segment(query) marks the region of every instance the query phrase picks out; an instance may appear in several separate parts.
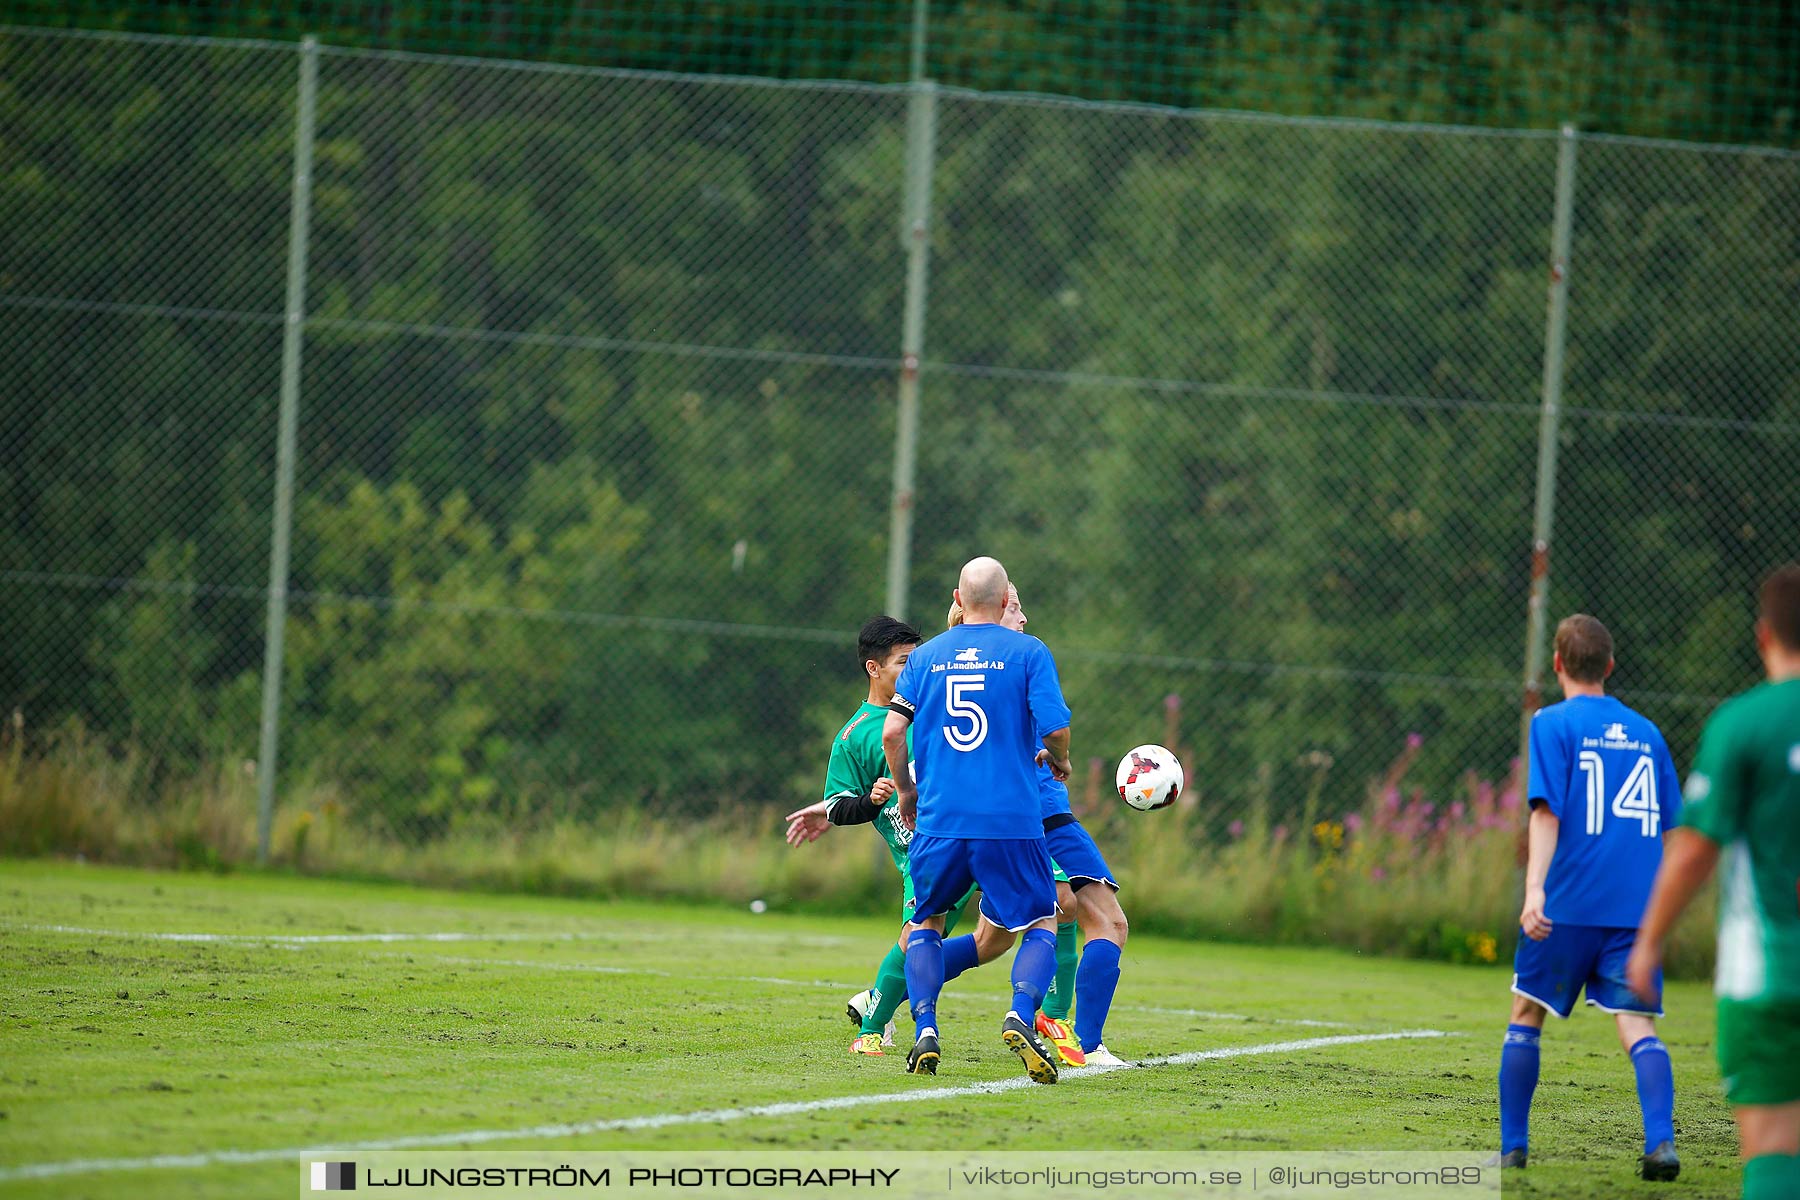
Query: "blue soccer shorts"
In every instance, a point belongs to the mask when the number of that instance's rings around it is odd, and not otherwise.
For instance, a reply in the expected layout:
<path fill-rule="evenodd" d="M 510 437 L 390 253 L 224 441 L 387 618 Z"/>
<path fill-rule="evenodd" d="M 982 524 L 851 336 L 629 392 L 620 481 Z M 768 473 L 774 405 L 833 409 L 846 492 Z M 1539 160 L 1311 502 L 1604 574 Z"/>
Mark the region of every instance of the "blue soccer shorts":
<path fill-rule="evenodd" d="M 1661 1009 L 1644 1003 L 1627 986 L 1624 969 L 1637 933 L 1636 929 L 1556 924 L 1545 940 L 1537 942 L 1522 936 L 1516 954 L 1512 993 L 1534 1000 L 1561 1018 L 1570 1016 L 1578 994 L 1585 989 L 1586 1003 L 1609 1013 L 1623 1012 L 1662 1017 Z M 1655 980 L 1659 996 L 1662 982 L 1660 969 Z"/>
<path fill-rule="evenodd" d="M 1016 932 L 1056 914 L 1053 866 L 1043 839 L 958 839 L 915 834 L 909 849 L 909 867 L 915 888 L 915 922 L 947 912 L 973 883 L 981 888 L 980 912 L 992 923 Z"/>
<path fill-rule="evenodd" d="M 1119 887 L 1093 838 L 1077 820 L 1071 816 L 1052 827 L 1047 820 L 1044 837 L 1046 846 L 1055 862 L 1076 889 L 1088 882 L 1103 883 L 1118 892 Z"/>

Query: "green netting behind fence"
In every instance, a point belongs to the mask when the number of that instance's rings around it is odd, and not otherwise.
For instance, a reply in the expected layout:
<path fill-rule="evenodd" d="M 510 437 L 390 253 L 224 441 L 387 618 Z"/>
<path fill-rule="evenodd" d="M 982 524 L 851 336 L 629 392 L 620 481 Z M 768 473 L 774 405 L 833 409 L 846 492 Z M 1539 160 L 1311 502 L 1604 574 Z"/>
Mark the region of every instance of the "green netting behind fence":
<path fill-rule="evenodd" d="M 1794 0 L 1488 3 L 1327 3 L 1316 0 L 1175 3 L 1168 0 L 930 0 L 925 70 L 946 85 L 1182 106 L 1540 128 L 1571 121 L 1590 131 L 1792 146 L 1800 77 L 1800 4 Z M 13 0 L 0 4 L 0 18 L 9 22 L 216 36 L 290 38 L 307 31 L 335 44 L 687 72 L 893 82 L 908 76 L 914 7 L 903 0 L 798 3 L 791 0 L 569 0 L 280 3 L 274 0 Z"/>

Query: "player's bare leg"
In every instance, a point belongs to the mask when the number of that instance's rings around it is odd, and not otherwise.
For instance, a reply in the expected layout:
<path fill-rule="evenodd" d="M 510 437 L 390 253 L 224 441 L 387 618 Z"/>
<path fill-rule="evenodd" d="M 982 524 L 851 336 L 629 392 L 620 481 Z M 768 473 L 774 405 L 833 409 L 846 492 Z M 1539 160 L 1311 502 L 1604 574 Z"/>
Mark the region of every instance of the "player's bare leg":
<path fill-rule="evenodd" d="M 1621 1047 L 1629 1053 L 1632 1047 L 1643 1038 L 1656 1036 L 1655 1019 L 1645 1014 L 1631 1013 L 1614 1013 Z"/>
<path fill-rule="evenodd" d="M 1017 941 L 1018 934 L 993 923 L 984 915 L 980 915 L 974 935 L 978 963 L 984 964 L 994 961 L 1011 949 Z"/>
<path fill-rule="evenodd" d="M 1754 1157 L 1765 1155 L 1800 1156 L 1800 1101 L 1778 1105 L 1739 1106 L 1733 1110 L 1740 1134 L 1741 1155 L 1746 1161 Z"/>
<path fill-rule="evenodd" d="M 1541 1030 L 1546 1022 L 1548 1010 L 1533 1000 L 1514 994 L 1512 998 L 1512 1007 L 1510 1017 L 1510 1024 L 1522 1025 Z"/>
<path fill-rule="evenodd" d="M 1059 924 L 1076 920 L 1076 898 L 1074 888 L 1066 881 L 1058 880 L 1056 885 L 1057 889 L 1057 910 L 1056 919 Z"/>

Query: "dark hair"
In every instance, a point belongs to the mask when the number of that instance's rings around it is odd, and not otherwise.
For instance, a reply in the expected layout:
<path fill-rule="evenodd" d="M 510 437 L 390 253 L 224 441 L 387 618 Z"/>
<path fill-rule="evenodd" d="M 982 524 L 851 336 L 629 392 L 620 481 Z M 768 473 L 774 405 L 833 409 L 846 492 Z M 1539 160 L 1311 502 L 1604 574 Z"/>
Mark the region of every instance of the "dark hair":
<path fill-rule="evenodd" d="M 1800 563 L 1790 563 L 1772 572 L 1763 582 L 1760 589 L 1759 615 L 1766 622 L 1774 639 L 1789 651 L 1800 651 Z"/>
<path fill-rule="evenodd" d="M 872 660 L 885 664 L 896 646 L 917 645 L 923 640 L 919 631 L 911 625 L 887 615 L 877 615 L 863 624 L 858 637 L 858 667 L 860 672 L 866 662 Z"/>
<path fill-rule="evenodd" d="M 1586 614 L 1574 614 L 1562 620 L 1558 625 L 1555 636 L 1555 650 L 1561 657 L 1563 670 L 1570 678 L 1583 683 L 1599 683 L 1605 678 L 1613 658 L 1613 643 L 1610 633 L 1600 621 Z"/>

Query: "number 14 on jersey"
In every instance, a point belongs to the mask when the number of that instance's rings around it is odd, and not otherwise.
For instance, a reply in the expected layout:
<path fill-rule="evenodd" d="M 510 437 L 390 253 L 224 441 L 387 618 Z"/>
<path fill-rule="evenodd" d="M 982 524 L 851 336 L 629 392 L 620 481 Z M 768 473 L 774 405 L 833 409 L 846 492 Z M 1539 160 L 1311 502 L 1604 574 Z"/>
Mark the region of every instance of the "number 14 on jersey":
<path fill-rule="evenodd" d="M 1660 808 L 1657 795 L 1656 775 L 1650 755 L 1639 755 L 1609 806 L 1613 816 L 1639 822 L 1641 834 L 1646 837 L 1660 837 Z M 1607 807 L 1604 759 L 1596 751 L 1581 751 L 1577 767 L 1586 775 L 1586 833 L 1598 836 L 1603 830 Z"/>

